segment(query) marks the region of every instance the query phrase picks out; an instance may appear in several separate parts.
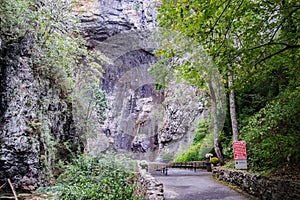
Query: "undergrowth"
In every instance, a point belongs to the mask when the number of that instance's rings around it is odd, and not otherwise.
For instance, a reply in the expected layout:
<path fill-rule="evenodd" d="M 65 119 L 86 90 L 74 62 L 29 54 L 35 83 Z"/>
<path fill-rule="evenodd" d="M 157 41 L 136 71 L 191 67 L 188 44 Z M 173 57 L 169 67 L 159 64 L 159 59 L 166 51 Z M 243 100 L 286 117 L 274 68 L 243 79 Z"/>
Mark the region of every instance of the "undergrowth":
<path fill-rule="evenodd" d="M 75 159 L 70 164 L 64 165 L 60 162 L 63 172 L 58 178 L 56 186 L 45 188 L 41 188 L 36 192 L 54 192 L 58 193 L 58 199 L 65 200 L 92 200 L 107 199 L 111 200 L 128 199 L 132 200 L 145 199 L 144 194 L 141 194 L 136 173 L 136 163 L 124 157 L 110 156 L 97 157 L 93 156 L 82 155 Z"/>

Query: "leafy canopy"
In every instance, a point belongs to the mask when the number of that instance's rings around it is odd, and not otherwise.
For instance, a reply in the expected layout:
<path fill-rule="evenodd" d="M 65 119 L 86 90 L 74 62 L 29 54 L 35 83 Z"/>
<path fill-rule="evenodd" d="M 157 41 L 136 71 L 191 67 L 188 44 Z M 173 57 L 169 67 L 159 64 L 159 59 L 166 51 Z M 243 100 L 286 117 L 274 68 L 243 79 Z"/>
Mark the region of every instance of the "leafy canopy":
<path fill-rule="evenodd" d="M 237 108 L 239 120 L 242 124 L 241 136 L 247 141 L 248 145 L 250 166 L 254 169 L 273 167 L 287 164 L 299 163 L 299 128 L 296 122 L 299 117 L 300 109 L 298 105 L 300 82 L 299 76 L 300 46 L 300 2 L 296 0 L 273 0 L 269 1 L 261 0 L 223 0 L 219 1 L 203 0 L 163 0 L 159 12 L 158 20 L 160 26 L 181 32 L 199 42 L 207 51 L 224 77 L 228 76 L 228 72 L 236 78 L 233 87 L 237 92 Z M 227 148 L 228 144 L 221 144 L 229 152 Z M 198 73 L 195 77 L 200 76 Z"/>
<path fill-rule="evenodd" d="M 279 70 L 285 73 L 293 74 L 298 69 L 297 65 L 291 65 L 288 70 L 280 64 L 285 58 L 290 60 L 287 62 L 293 63 L 290 58 L 299 59 L 300 37 L 299 27 L 300 25 L 300 4 L 298 0 L 280 1 L 275 1 L 225 0 L 220 1 L 200 0 L 202 1 L 194 0 L 189 1 L 185 0 L 172 1 L 174 0 L 164 0 L 159 10 L 159 25 L 165 27 L 180 31 L 189 36 L 199 41 L 213 58 L 215 63 L 223 73 L 227 73 L 228 69 L 228 65 L 232 66 L 234 74 L 240 78 L 236 85 L 240 87 L 246 87 L 253 81 L 260 79 L 272 70 Z M 273 65 L 274 61 L 279 65 Z"/>

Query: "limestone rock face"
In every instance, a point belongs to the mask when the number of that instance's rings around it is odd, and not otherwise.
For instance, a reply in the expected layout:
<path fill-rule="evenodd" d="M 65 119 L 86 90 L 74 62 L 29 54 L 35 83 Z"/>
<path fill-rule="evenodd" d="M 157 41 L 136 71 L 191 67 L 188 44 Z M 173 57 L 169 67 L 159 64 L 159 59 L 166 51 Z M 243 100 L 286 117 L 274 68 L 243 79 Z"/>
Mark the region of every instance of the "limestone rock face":
<path fill-rule="evenodd" d="M 79 5 L 77 6 L 75 10 L 78 14 L 82 22 L 82 27 L 86 34 L 85 36 L 87 40 L 89 40 L 91 44 L 96 45 L 98 41 L 102 41 L 112 36 L 121 32 L 136 29 L 151 29 L 155 27 L 155 21 L 157 13 L 156 10 L 159 1 L 155 0 L 81 0 Z"/>
<path fill-rule="evenodd" d="M 101 87 L 106 93 L 108 108 L 105 114 L 107 118 L 101 126 L 103 130 L 96 135 L 98 136 L 87 139 L 88 151 L 97 154 L 106 151 L 115 151 L 128 154 L 132 157 L 138 159 L 154 160 L 164 154 L 177 155 L 192 142 L 198 120 L 207 117 L 209 112 L 206 108 L 206 101 L 200 100 L 203 95 L 199 89 L 184 83 L 178 84 L 173 83 L 165 89 L 159 92 L 155 90 L 155 80 L 148 72 L 148 68 L 158 60 L 153 54 L 155 47 L 145 42 L 143 34 L 147 34 L 156 27 L 155 19 L 157 14 L 156 9 L 159 5 L 159 1 L 153 0 L 102 0 L 100 1 L 83 1 L 76 9 L 81 20 L 81 26 L 85 33 L 85 37 L 89 42 L 92 51 L 98 51 L 104 54 L 109 61 L 105 65 L 99 61 L 105 68 Z"/>
<path fill-rule="evenodd" d="M 37 76 L 32 65 L 30 50 L 32 42 L 29 40 L 24 40 L 20 44 L 4 49 L 2 53 L 3 59 L 1 63 L 1 68 L 0 79 L 1 83 L 0 92 L 1 96 L 0 107 L 0 114 L 1 118 L 0 127 L 0 184 L 9 178 L 14 182 L 17 189 L 32 190 L 45 183 L 43 181 L 48 172 L 46 167 L 52 167 L 59 153 L 63 153 L 63 149 L 58 149 L 59 144 L 67 141 L 74 145 L 78 144 L 78 137 L 74 128 L 72 116 L 72 106 L 63 99 L 59 90 L 52 86 L 50 82 Z"/>
<path fill-rule="evenodd" d="M 177 155 L 181 152 L 193 142 L 194 135 L 199 121 L 203 120 L 208 118 L 209 111 L 207 108 L 207 101 L 205 97 L 203 92 L 196 87 L 191 86 L 184 83 L 177 83 L 172 82 L 169 87 L 165 91 L 165 99 L 163 103 L 165 108 L 164 123 L 160 129 L 158 133 L 159 138 L 159 142 L 162 150 L 160 154 L 168 153 Z"/>

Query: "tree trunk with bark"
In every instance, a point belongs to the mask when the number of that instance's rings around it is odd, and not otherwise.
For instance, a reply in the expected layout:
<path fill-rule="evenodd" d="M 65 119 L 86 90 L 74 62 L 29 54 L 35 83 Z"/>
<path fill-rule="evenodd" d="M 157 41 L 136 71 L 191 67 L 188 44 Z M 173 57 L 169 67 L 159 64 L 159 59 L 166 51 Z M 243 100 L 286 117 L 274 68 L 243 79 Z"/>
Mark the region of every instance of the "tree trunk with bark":
<path fill-rule="evenodd" d="M 230 74 L 229 73 L 228 80 L 228 86 L 230 91 L 229 94 L 230 111 L 231 123 L 232 127 L 233 139 L 234 141 L 238 141 L 239 135 L 238 130 L 238 126 L 236 116 L 235 98 L 235 94 L 234 89 L 231 88 L 233 84 L 234 81 L 234 77 Z"/>
<path fill-rule="evenodd" d="M 220 165 L 224 165 L 224 160 L 221 151 L 219 147 L 219 135 L 218 120 L 217 105 L 217 101 L 214 88 L 211 81 L 208 81 L 208 83 L 210 94 L 212 101 L 212 107 L 213 121 L 214 139 L 214 146 L 215 152 L 219 160 L 220 164 Z"/>

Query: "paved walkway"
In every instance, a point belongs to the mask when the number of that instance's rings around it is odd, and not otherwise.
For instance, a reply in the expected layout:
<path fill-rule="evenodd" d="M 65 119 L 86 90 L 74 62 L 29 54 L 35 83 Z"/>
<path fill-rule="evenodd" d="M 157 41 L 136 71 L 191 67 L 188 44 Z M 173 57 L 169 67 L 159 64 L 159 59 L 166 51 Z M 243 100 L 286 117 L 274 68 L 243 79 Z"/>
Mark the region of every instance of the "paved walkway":
<path fill-rule="evenodd" d="M 168 169 L 168 176 L 166 176 L 157 172 L 153 173 L 153 176 L 159 181 L 163 183 L 164 187 L 164 194 L 166 200 L 215 200 L 219 199 L 226 200 L 247 200 L 248 198 L 229 188 L 217 182 L 211 178 L 211 172 L 201 171 L 197 170 L 197 172 L 187 170 L 179 169 Z"/>

